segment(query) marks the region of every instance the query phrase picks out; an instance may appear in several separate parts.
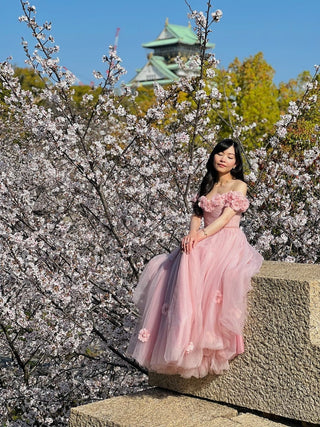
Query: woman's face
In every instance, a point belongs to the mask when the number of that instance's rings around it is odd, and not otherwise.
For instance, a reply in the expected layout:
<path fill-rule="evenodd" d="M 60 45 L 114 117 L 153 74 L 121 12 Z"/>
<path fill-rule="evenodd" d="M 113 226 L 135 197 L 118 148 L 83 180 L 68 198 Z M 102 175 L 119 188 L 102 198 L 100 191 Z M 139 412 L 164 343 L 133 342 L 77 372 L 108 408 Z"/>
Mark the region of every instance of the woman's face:
<path fill-rule="evenodd" d="M 236 165 L 236 158 L 235 153 L 234 146 L 232 146 L 221 152 L 216 153 L 214 156 L 214 167 L 218 173 L 225 174 L 230 172 Z"/>

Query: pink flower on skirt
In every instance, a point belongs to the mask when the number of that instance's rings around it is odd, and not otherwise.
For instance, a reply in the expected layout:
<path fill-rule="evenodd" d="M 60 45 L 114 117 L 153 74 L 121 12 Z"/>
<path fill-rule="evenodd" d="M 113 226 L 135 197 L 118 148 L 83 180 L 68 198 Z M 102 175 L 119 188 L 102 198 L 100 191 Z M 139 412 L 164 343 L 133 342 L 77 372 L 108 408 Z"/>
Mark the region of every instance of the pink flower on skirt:
<path fill-rule="evenodd" d="M 222 295 L 221 291 L 217 290 L 215 297 L 215 303 L 220 304 L 222 301 Z"/>
<path fill-rule="evenodd" d="M 142 342 L 147 342 L 149 340 L 150 334 L 149 330 L 145 328 L 144 328 L 139 331 L 138 339 Z"/>
<path fill-rule="evenodd" d="M 194 347 L 194 345 L 191 341 L 186 348 L 185 352 L 188 354 L 189 353 L 192 351 L 193 351 Z"/>

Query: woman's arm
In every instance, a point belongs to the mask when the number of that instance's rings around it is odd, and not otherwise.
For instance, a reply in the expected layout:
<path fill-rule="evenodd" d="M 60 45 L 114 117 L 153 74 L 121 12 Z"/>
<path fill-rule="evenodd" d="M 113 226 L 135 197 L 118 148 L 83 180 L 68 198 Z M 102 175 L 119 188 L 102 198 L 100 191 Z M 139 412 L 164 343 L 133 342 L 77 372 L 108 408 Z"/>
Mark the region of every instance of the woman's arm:
<path fill-rule="evenodd" d="M 196 238 L 197 242 L 201 241 L 210 236 L 217 233 L 219 231 L 227 224 L 236 213 L 232 208 L 228 207 L 226 207 L 223 212 L 222 215 L 210 224 L 204 228 L 200 230 L 198 230 Z"/>
<path fill-rule="evenodd" d="M 200 229 L 201 218 L 194 216 L 192 217 L 190 225 L 190 230 L 189 234 L 182 239 L 181 245 L 181 249 L 188 255 L 198 242 L 216 233 L 224 227 L 231 219 L 236 213 L 232 208 L 226 207 L 223 212 L 221 216 L 214 221 L 209 225 L 204 228 Z"/>
<path fill-rule="evenodd" d="M 201 217 L 195 216 L 197 215 L 192 215 L 190 223 L 190 233 L 197 232 L 199 230 L 201 222 Z"/>
<path fill-rule="evenodd" d="M 190 230 L 188 235 L 184 237 L 183 238 L 181 242 L 181 249 L 187 253 L 190 253 L 191 250 L 194 246 L 196 242 L 197 238 L 197 234 L 199 230 L 201 222 L 201 217 L 195 216 L 197 215 L 192 215 L 190 223 Z"/>

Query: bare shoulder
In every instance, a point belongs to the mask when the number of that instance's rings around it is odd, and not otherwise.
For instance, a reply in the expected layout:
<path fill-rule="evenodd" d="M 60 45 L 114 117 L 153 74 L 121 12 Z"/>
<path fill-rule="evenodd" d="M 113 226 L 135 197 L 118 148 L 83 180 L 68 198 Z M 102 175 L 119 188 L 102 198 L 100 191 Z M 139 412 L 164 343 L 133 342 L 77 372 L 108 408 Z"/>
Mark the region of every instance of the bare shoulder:
<path fill-rule="evenodd" d="M 232 191 L 237 191 L 243 193 L 245 196 L 247 192 L 247 185 L 244 181 L 240 180 L 236 179 L 238 180 L 235 180 L 232 187 Z"/>

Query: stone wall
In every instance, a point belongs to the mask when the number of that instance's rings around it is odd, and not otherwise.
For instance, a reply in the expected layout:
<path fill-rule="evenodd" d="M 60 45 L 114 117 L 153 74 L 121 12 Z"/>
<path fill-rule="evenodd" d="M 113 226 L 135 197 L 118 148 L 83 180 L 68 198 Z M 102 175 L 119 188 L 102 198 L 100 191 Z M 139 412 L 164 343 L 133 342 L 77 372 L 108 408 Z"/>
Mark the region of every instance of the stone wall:
<path fill-rule="evenodd" d="M 320 265 L 265 262 L 260 273 L 253 280 L 253 290 L 249 293 L 248 306 L 248 318 L 245 329 L 245 353 L 237 357 L 231 363 L 230 370 L 219 376 L 209 376 L 203 379 L 183 379 L 177 376 L 150 374 L 150 384 L 182 393 L 222 402 L 294 419 L 320 424 Z"/>

